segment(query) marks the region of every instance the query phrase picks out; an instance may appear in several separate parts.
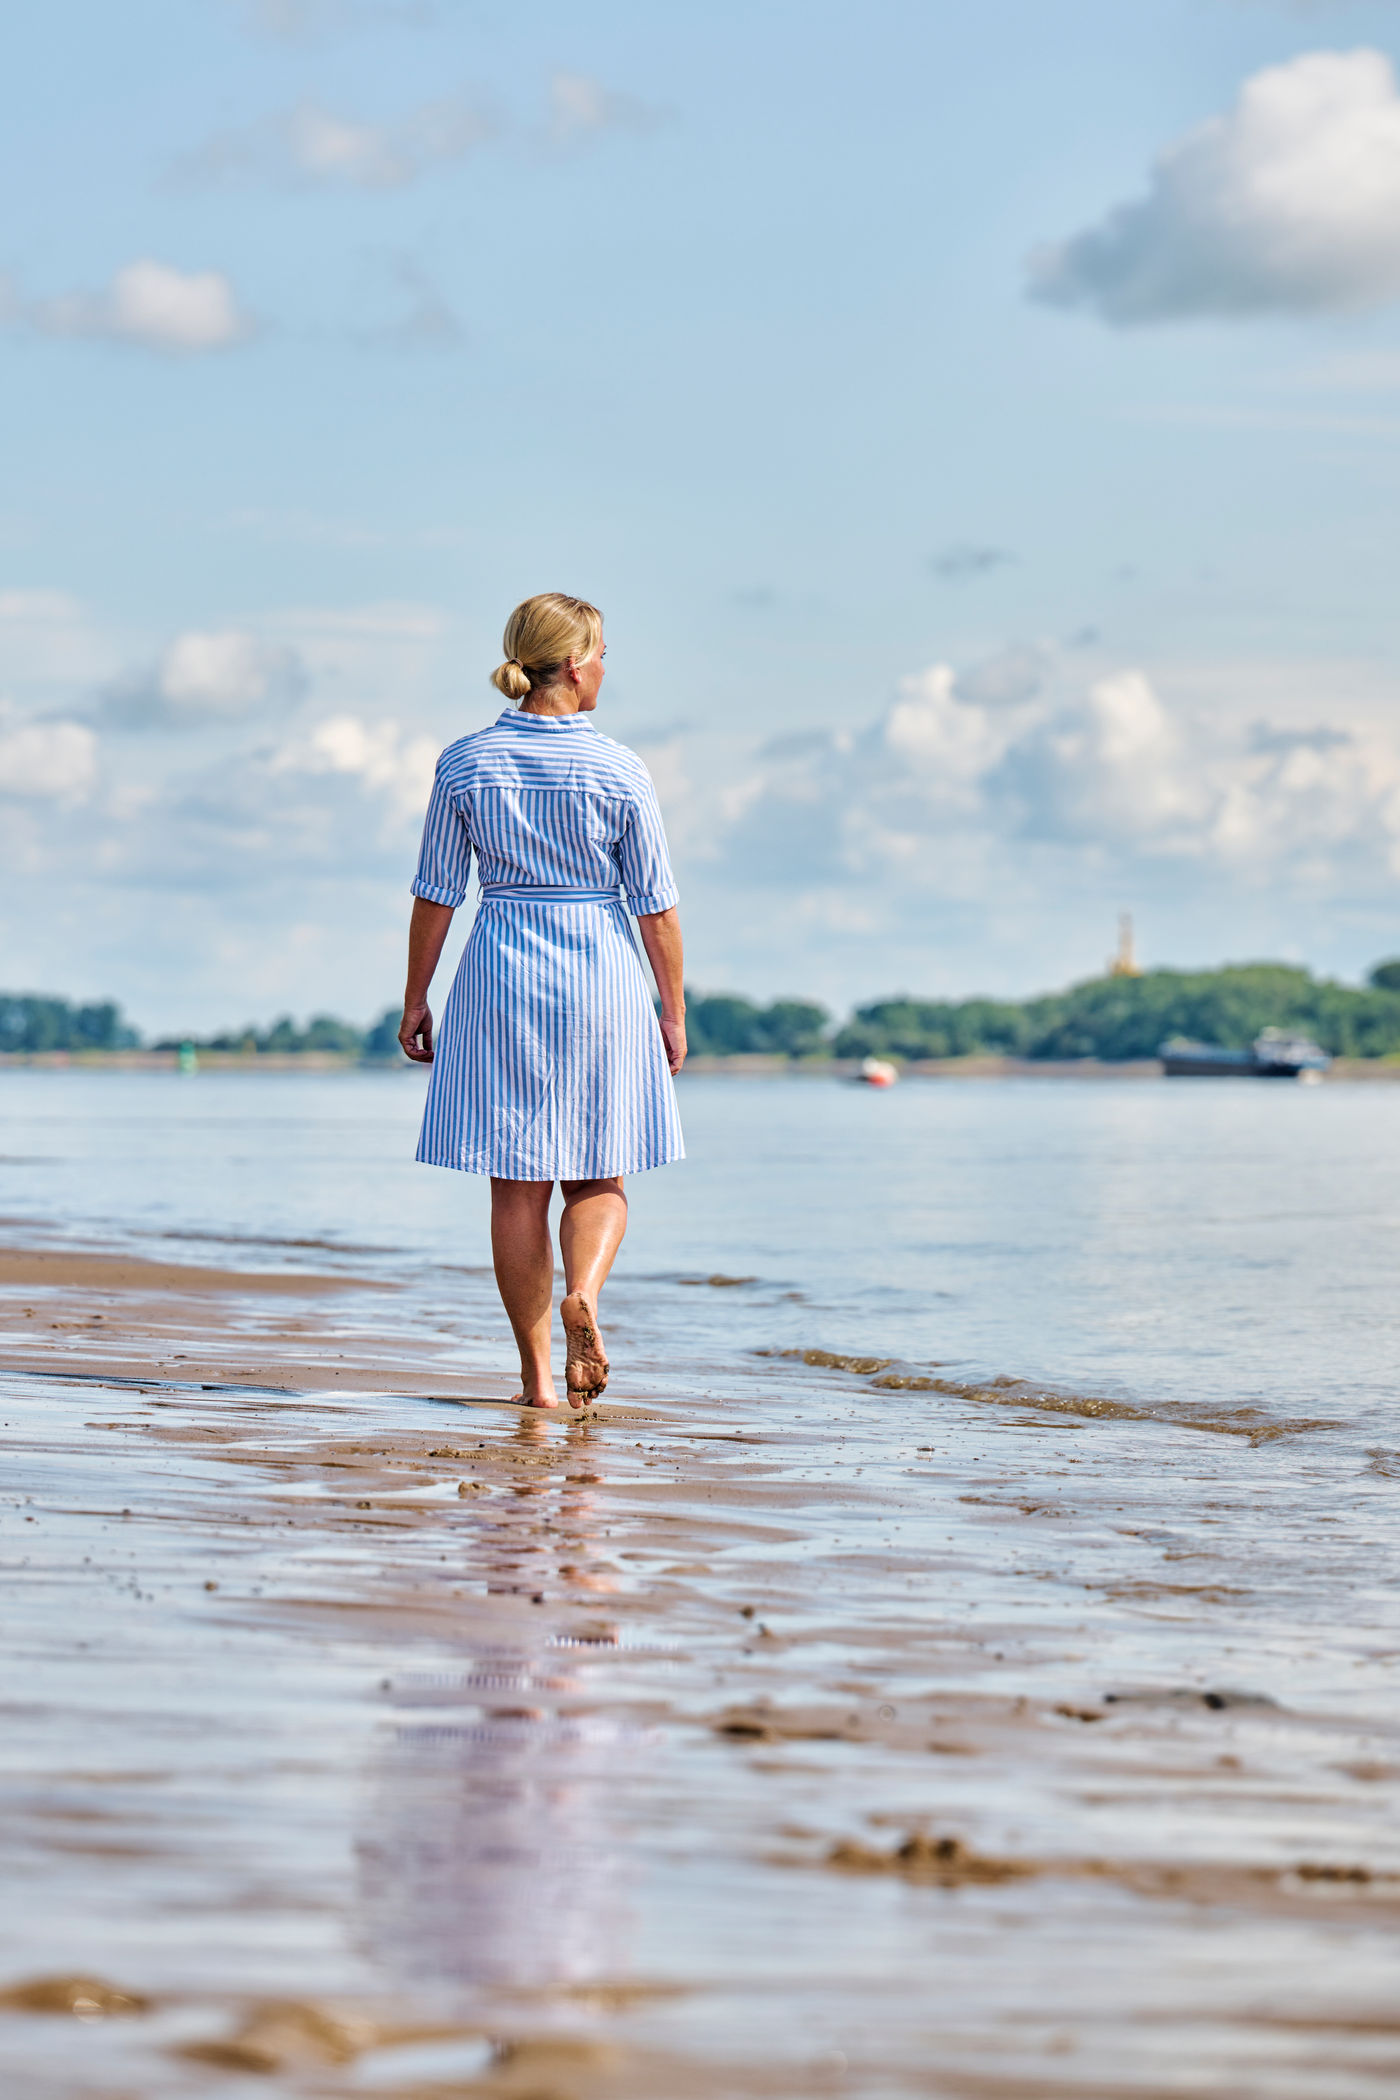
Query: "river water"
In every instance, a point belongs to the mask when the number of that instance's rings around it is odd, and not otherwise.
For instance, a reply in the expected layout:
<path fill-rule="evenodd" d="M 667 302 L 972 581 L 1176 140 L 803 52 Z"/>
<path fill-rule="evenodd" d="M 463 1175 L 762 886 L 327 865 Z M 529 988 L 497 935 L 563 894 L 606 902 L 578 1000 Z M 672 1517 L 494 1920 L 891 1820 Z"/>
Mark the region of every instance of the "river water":
<path fill-rule="evenodd" d="M 1400 1333 L 1400 1085 L 1297 1086 L 1227 1081 L 913 1081 L 887 1092 L 815 1079 L 719 1078 L 682 1081 L 688 1160 L 631 1183 L 632 1223 L 610 1293 L 645 1334 L 648 1377 L 669 1368 L 687 1386 L 697 1342 L 719 1374 L 756 1349 L 801 1345 L 943 1367 L 953 1379 L 1013 1376 L 1132 1399 L 1328 1415 L 1361 1436 L 1400 1434 L 1395 1414 Z M 3 1210 L 61 1235 L 163 1250 L 243 1246 L 245 1259 L 314 1260 L 341 1246 L 357 1267 L 399 1277 L 418 1259 L 481 1266 L 489 1260 L 483 1183 L 412 1163 L 423 1086 L 417 1073 L 264 1076 L 13 1072 L 0 1079 Z M 698 1307 L 684 1279 L 715 1273 L 752 1280 Z M 509 1366 L 508 1338 L 490 1292 L 473 1289 L 472 1304 Z"/>

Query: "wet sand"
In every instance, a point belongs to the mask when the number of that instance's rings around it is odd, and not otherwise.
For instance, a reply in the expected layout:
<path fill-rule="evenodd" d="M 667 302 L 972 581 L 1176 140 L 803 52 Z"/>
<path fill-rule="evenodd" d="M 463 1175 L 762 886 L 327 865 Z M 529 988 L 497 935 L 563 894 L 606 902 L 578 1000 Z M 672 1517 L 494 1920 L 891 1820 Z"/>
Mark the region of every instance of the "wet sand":
<path fill-rule="evenodd" d="M 508 1373 L 452 1339 L 447 1274 L 413 1292 L 311 1247 L 250 1255 L 246 1271 L 18 1243 L 0 1262 L 0 1352 L 7 1458 L 0 1541 L 7 1580 L 5 1921 L 0 1925 L 0 2075 L 34 2100 L 256 2092 L 577 2100 L 940 2093 L 998 2100 L 1175 2095 L 1349 2100 L 1400 2081 L 1397 1621 L 1390 1473 L 1357 1466 L 1328 1421 L 1127 1405 L 812 1348 L 692 1375 L 630 1359 L 586 1421 L 510 1407 Z"/>

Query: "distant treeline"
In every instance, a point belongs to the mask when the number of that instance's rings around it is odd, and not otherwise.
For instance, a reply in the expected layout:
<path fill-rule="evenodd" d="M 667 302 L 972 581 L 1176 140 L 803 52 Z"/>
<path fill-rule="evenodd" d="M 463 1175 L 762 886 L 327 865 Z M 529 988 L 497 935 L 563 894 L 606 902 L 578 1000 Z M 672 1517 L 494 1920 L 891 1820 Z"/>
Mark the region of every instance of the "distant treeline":
<path fill-rule="evenodd" d="M 373 1061 L 402 1057 L 396 1039 L 403 1010 L 397 1007 L 386 1010 L 367 1030 L 330 1015 L 315 1015 L 300 1029 L 290 1016 L 283 1016 L 263 1031 L 251 1026 L 206 1037 L 167 1037 L 150 1046 L 157 1049 L 178 1049 L 188 1042 L 197 1050 L 255 1055 L 261 1053 L 283 1054 L 324 1053 Z"/>
<path fill-rule="evenodd" d="M 112 1001 L 78 1006 L 60 998 L 31 994 L 0 994 L 0 1052 L 103 1051 L 143 1048 L 142 1035 L 124 1020 L 120 1007 Z M 354 1058 L 377 1060 L 401 1057 L 396 1040 L 401 1011 L 392 1007 L 366 1030 L 327 1015 L 317 1015 L 302 1028 L 285 1016 L 263 1031 L 252 1026 L 207 1037 L 167 1035 L 143 1046 L 157 1050 L 177 1050 L 189 1042 L 197 1049 L 235 1052 L 240 1054 L 326 1052 Z"/>
<path fill-rule="evenodd" d="M 1165 1040 L 1177 1036 L 1232 1048 L 1246 1048 L 1264 1028 L 1273 1026 L 1309 1035 L 1334 1056 L 1373 1057 L 1400 1053 L 1400 960 L 1378 965 L 1364 990 L 1314 978 L 1306 969 L 1265 962 L 1201 972 L 1151 971 L 1137 977 L 1112 976 L 1091 980 L 1064 992 L 1015 1003 L 981 999 L 953 1002 L 894 999 L 861 1008 L 833 1038 L 832 1051 L 841 1056 L 883 1055 L 911 1059 L 996 1053 L 1034 1060 L 1096 1059 L 1113 1062 L 1152 1058 Z"/>
<path fill-rule="evenodd" d="M 736 996 L 687 995 L 688 1035 L 693 1053 L 722 1055 L 776 1051 L 793 1057 L 827 1054 L 848 1058 L 872 1055 L 914 1060 L 997 1054 L 1032 1060 L 1094 1059 L 1120 1061 L 1152 1058 L 1164 1041 L 1174 1036 L 1243 1049 L 1267 1026 L 1307 1033 L 1333 1055 L 1367 1058 L 1400 1053 L 1400 959 L 1376 966 L 1365 990 L 1315 978 L 1305 969 L 1267 962 L 1192 973 L 1164 970 L 1094 979 L 1063 992 L 1025 1001 L 888 999 L 858 1008 L 846 1024 L 832 1031 L 830 1015 L 820 1006 L 782 1000 L 764 1008 Z"/>
<path fill-rule="evenodd" d="M 1400 959 L 1377 965 L 1364 990 L 1317 978 L 1302 968 L 1266 962 L 1199 972 L 1153 971 L 1137 977 L 1108 976 L 1029 1001 L 887 999 L 858 1009 L 840 1028 L 821 1005 L 789 999 L 760 1005 L 738 995 L 687 992 L 688 1035 L 691 1052 L 698 1056 L 777 1055 L 793 1059 L 876 1055 L 913 1060 L 996 1054 L 1032 1060 L 1096 1059 L 1111 1062 L 1153 1058 L 1162 1042 L 1174 1036 L 1243 1049 L 1267 1026 L 1305 1033 L 1334 1055 L 1360 1058 L 1400 1055 Z M 325 1014 L 301 1027 L 285 1016 L 263 1031 L 252 1027 L 205 1037 L 163 1037 L 148 1047 L 256 1054 L 327 1053 L 370 1062 L 402 1062 L 397 1043 L 399 1008 L 389 1008 L 366 1030 Z M 140 1047 L 142 1039 L 113 1002 L 76 1006 L 52 996 L 0 994 L 0 1052 L 115 1050 Z"/>
<path fill-rule="evenodd" d="M 39 1052 L 57 1050 L 114 1050 L 138 1047 L 139 1033 L 123 1021 L 120 1007 L 111 1001 L 75 1006 L 62 999 L 42 996 L 0 994 L 0 1052 Z"/>

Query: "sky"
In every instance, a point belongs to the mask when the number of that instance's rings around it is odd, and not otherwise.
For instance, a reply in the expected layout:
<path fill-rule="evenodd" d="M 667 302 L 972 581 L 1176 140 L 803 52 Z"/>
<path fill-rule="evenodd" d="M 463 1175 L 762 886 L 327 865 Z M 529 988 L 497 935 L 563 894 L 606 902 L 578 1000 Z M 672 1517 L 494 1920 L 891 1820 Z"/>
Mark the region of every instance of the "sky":
<path fill-rule="evenodd" d="M 849 1006 L 888 995 L 1032 994 L 1097 973 L 1128 909 L 1149 966 L 1285 957 L 1352 980 L 1400 947 L 1400 618 L 1393 530 L 1400 459 L 1400 0 L 667 0 L 51 0 L 8 23 L 0 141 L 0 789 L 0 986 L 120 1001 L 143 1028 L 204 1030 L 326 1010 L 364 1021 L 396 999 L 418 830 L 436 752 L 500 711 L 489 677 L 512 604 L 542 588 L 584 595 L 606 613 L 609 671 L 596 721 L 652 767 L 673 843 L 693 986 Z"/>

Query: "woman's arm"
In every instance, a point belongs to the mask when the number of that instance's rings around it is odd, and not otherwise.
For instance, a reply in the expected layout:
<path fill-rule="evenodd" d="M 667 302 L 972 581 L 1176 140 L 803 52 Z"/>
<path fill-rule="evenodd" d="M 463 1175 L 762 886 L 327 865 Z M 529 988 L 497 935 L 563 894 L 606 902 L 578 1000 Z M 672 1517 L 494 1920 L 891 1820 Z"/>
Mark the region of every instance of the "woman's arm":
<path fill-rule="evenodd" d="M 403 1017 L 398 1038 L 406 1055 L 415 1062 L 431 1062 L 433 1058 L 432 1019 L 426 998 L 454 913 L 454 908 L 417 897 L 414 902 L 410 923 L 408 967 Z"/>
<path fill-rule="evenodd" d="M 678 1074 L 687 1056 L 683 983 L 683 944 L 677 909 L 672 907 L 662 912 L 640 915 L 637 921 L 661 999 L 660 1023 L 672 1076 Z"/>

